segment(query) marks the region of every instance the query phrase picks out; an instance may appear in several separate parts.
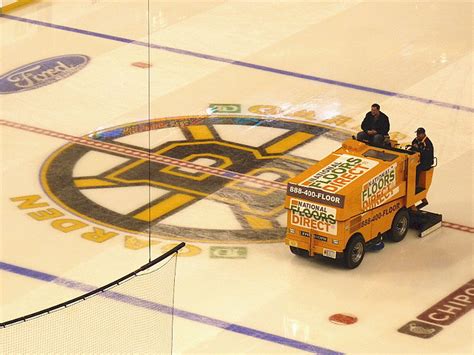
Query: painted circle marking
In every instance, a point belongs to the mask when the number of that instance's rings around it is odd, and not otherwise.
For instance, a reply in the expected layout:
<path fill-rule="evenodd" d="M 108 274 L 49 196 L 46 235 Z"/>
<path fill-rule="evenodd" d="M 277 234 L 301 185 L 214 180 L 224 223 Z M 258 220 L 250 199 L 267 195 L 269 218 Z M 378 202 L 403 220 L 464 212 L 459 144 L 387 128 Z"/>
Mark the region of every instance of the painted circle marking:
<path fill-rule="evenodd" d="M 341 313 L 337 313 L 339 314 L 334 314 L 329 317 L 329 319 L 332 323 L 340 325 L 348 325 L 356 323 L 359 319 L 357 317 L 351 314 Z"/>
<path fill-rule="evenodd" d="M 314 160 L 293 155 L 292 151 L 307 142 L 298 140 L 302 131 L 315 140 L 322 136 L 341 142 L 347 138 L 347 134 L 338 132 L 327 126 L 282 119 L 267 120 L 259 116 L 220 116 L 191 116 L 156 119 L 132 123 L 99 131 L 81 138 L 66 137 L 72 142 L 53 153 L 44 163 L 41 173 L 41 183 L 47 194 L 62 207 L 80 217 L 105 226 L 129 232 L 147 235 L 150 230 L 153 237 L 192 242 L 248 243 L 279 242 L 284 238 L 285 227 L 277 220 L 285 211 L 283 206 L 286 182 L 292 177 L 314 164 Z M 130 209 L 115 208 L 114 204 L 99 197 L 116 189 L 126 191 L 120 201 L 127 204 L 136 196 L 132 189 L 149 184 L 161 191 L 161 195 L 156 196 L 151 209 L 147 202 Z M 186 209 L 203 200 L 209 201 L 212 206 L 222 205 L 222 211 L 208 211 L 220 218 L 224 214 L 233 214 L 234 227 L 228 228 L 225 222 L 216 227 L 196 227 L 193 223 L 198 222 L 191 212 L 185 213 Z M 116 139 L 144 132 L 168 128 L 178 131 L 185 138 L 162 143 L 151 147 L 152 155 L 147 149 L 133 144 L 133 139 L 126 144 Z M 122 159 L 122 162 L 106 171 L 95 174 L 76 175 L 75 166 L 84 163 L 83 157 L 96 150 L 100 147 L 101 156 L 110 160 Z M 227 132 L 234 125 L 236 134 L 244 128 L 258 131 L 262 126 L 267 133 L 274 128 L 277 133 L 262 141 L 259 146 L 240 143 L 227 135 L 224 140 L 218 133 L 220 127 L 225 127 Z M 196 155 L 221 155 L 232 164 L 221 166 L 198 166 L 187 160 Z M 260 171 L 274 171 L 280 176 L 274 182 L 258 178 Z M 170 212 L 163 207 L 168 201 L 175 204 L 174 210 Z M 197 173 L 181 172 L 179 166 L 194 169 Z M 250 189 L 245 185 L 245 181 L 261 185 Z M 200 140 L 202 131 L 213 139 Z M 182 211 L 185 218 L 170 218 Z M 272 147 L 277 153 L 268 154 L 267 147 Z M 151 181 L 147 168 L 148 164 L 152 167 Z M 296 144 L 287 144 L 293 135 Z M 145 219 L 152 215 L 154 219 L 151 224 Z M 195 206 L 193 213 L 200 210 Z M 202 175 L 203 171 L 211 175 Z M 93 160 L 100 165 L 101 161 Z"/>

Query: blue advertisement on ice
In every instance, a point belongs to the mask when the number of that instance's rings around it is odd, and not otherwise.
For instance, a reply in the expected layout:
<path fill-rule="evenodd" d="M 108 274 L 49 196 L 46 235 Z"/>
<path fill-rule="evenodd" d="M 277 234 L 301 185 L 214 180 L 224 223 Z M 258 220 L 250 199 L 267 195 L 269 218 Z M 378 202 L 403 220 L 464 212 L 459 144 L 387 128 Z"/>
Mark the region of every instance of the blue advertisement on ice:
<path fill-rule="evenodd" d="M 0 76 L 0 94 L 8 94 L 31 90 L 55 83 L 72 75 L 86 66 L 90 60 L 89 56 L 77 54 L 64 55 L 48 58 L 25 65 L 8 72 Z"/>

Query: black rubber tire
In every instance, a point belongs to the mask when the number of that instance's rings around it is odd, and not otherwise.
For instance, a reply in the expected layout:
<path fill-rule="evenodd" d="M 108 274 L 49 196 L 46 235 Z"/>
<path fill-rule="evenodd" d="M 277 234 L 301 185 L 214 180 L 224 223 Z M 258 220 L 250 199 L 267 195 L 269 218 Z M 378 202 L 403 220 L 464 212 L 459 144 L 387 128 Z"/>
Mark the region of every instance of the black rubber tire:
<path fill-rule="evenodd" d="M 393 220 L 391 228 L 387 234 L 390 240 L 394 242 L 398 242 L 402 241 L 405 237 L 408 231 L 410 223 L 409 213 L 406 209 L 402 209 L 397 212 Z"/>
<path fill-rule="evenodd" d="M 365 253 L 366 248 L 364 238 L 360 235 L 354 235 L 350 240 L 345 249 L 344 254 L 344 263 L 347 269 L 353 269 L 359 266 L 363 260 Z"/>
<path fill-rule="evenodd" d="M 309 255 L 308 251 L 303 249 L 291 246 L 290 245 L 290 249 L 293 254 L 300 256 L 307 257 Z"/>

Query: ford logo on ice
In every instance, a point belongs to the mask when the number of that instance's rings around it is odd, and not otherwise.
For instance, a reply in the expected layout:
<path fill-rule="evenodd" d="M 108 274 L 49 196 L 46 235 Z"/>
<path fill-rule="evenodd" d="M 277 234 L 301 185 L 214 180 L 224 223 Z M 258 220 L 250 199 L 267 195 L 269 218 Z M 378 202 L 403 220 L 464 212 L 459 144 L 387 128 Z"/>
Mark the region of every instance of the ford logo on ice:
<path fill-rule="evenodd" d="M 30 90 L 54 83 L 67 77 L 77 72 L 87 65 L 90 60 L 88 56 L 76 54 L 71 55 L 64 55 L 45 59 L 25 65 L 0 76 L 0 94 L 7 94 Z"/>

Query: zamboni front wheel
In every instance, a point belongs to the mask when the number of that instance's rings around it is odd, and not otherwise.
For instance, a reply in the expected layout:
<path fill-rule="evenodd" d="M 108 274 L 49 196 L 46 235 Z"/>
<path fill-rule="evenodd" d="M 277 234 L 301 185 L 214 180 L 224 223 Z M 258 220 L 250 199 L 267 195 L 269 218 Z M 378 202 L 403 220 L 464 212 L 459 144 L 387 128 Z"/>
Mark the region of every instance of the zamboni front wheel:
<path fill-rule="evenodd" d="M 347 268 L 352 269 L 358 267 L 361 263 L 364 257 L 365 253 L 365 242 L 361 235 L 356 235 L 352 237 L 346 248 L 344 252 L 344 263 Z"/>
<path fill-rule="evenodd" d="M 290 249 L 293 254 L 300 256 L 307 256 L 309 255 L 308 251 L 303 249 L 291 246 L 290 245 Z"/>
<path fill-rule="evenodd" d="M 397 212 L 393 220 L 391 228 L 388 233 L 388 237 L 394 242 L 398 242 L 402 241 L 405 237 L 408 231 L 409 225 L 409 214 L 406 209 L 402 209 Z"/>

